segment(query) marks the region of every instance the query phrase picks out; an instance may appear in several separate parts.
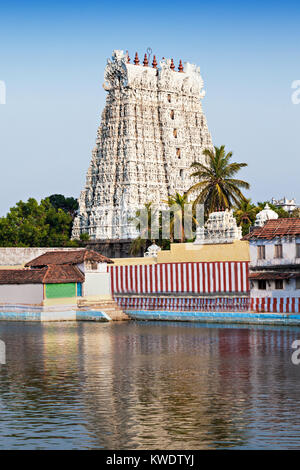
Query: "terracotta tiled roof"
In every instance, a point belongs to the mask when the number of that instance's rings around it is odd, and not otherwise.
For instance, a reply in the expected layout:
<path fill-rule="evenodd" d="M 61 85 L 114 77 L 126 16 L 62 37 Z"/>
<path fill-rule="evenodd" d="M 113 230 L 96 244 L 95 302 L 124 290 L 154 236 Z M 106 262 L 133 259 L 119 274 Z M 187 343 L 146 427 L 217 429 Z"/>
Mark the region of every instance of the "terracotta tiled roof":
<path fill-rule="evenodd" d="M 243 240 L 262 239 L 272 239 L 276 237 L 293 236 L 300 236 L 300 218 L 280 218 L 276 219 L 268 220 L 264 226 L 260 228 L 256 228 L 250 233 L 243 237 Z"/>
<path fill-rule="evenodd" d="M 64 251 L 47 252 L 32 260 L 28 262 L 25 266 L 30 267 L 34 267 L 54 265 L 79 264 L 83 263 L 85 261 L 93 261 L 100 262 L 113 263 L 113 261 L 97 252 L 92 250 L 88 250 L 82 249 L 84 250 Z"/>
<path fill-rule="evenodd" d="M 47 269 L 43 279 L 43 283 L 58 283 L 79 282 L 83 282 L 85 278 L 83 273 L 76 266 L 72 265 L 50 265 Z M 36 269 L 32 269 L 33 272 Z"/>
<path fill-rule="evenodd" d="M 257 233 L 261 230 L 260 226 L 259 228 L 255 228 L 249 233 L 243 236 L 242 240 L 245 241 L 243 240 L 248 240 L 252 238 L 253 239 L 257 237 L 253 236 L 257 234 L 255 233 Z"/>
<path fill-rule="evenodd" d="M 29 269 L 6 269 L 0 270 L 0 284 L 31 284 L 42 283 L 47 270 L 47 268 L 42 269 L 33 270 Z"/>
<path fill-rule="evenodd" d="M 24 284 L 57 283 L 80 282 L 84 282 L 84 275 L 76 266 L 70 265 L 61 266 L 53 265 L 40 269 L 18 269 L 0 270 L 0 284 Z"/>
<path fill-rule="evenodd" d="M 283 273 L 275 272 L 277 273 L 265 272 L 258 272 L 254 273 L 250 273 L 249 275 L 249 279 L 252 280 L 273 280 L 290 279 L 296 277 L 298 277 L 297 273 Z M 299 275 L 300 277 L 300 272 Z"/>

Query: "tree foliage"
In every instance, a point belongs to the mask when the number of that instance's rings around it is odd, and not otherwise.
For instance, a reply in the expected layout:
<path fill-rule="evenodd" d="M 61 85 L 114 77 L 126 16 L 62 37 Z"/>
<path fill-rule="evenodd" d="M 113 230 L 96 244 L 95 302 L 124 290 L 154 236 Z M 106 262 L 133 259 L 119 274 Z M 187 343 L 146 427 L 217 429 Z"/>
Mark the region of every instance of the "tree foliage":
<path fill-rule="evenodd" d="M 142 228 L 140 223 L 141 217 L 141 210 L 136 211 L 136 216 L 130 220 L 135 223 L 137 229 L 141 234 L 133 240 L 130 250 L 130 254 L 135 255 L 142 255 L 154 240 L 164 251 L 170 249 L 170 242 L 180 242 L 193 241 L 187 239 L 188 233 L 185 232 L 184 221 L 186 206 L 188 203 L 188 197 L 186 193 L 182 195 L 179 193 L 175 193 L 175 195 L 171 196 L 166 200 L 161 202 L 166 203 L 170 210 L 169 216 L 166 221 L 163 216 L 163 211 L 156 211 L 151 202 L 144 204 L 144 214 L 145 220 Z M 151 225 L 154 218 L 158 218 L 158 237 L 154 237 L 151 233 Z M 195 230 L 197 224 L 194 211 L 192 211 L 192 225 L 188 231 Z M 163 238 L 168 231 L 170 234 L 169 238 Z M 165 226 L 169 223 L 169 227 Z"/>
<path fill-rule="evenodd" d="M 237 221 L 237 224 L 242 227 L 242 235 L 249 233 L 250 227 L 254 224 L 256 216 L 260 209 L 252 203 L 251 204 L 251 199 L 246 199 L 241 201 L 236 207 L 235 206 L 234 215 Z"/>
<path fill-rule="evenodd" d="M 177 192 L 174 196 L 169 196 L 167 201 L 162 201 L 167 204 L 171 211 L 170 216 L 170 239 L 172 243 L 176 240 L 182 243 L 188 241 L 188 234 L 184 232 L 186 232 L 184 224 L 185 213 L 187 206 L 189 202 L 187 193 L 181 194 Z M 192 225 L 189 229 L 195 229 L 197 222 L 195 216 L 195 210 L 192 214 Z M 179 228 L 180 233 L 179 238 L 177 232 Z"/>
<path fill-rule="evenodd" d="M 130 255 L 142 255 L 150 245 L 149 227 L 151 227 L 151 220 L 154 214 L 153 213 L 152 203 L 150 201 L 144 205 L 144 211 L 146 211 L 147 217 L 146 224 L 141 228 L 141 216 L 142 212 L 139 208 L 136 212 L 135 216 L 129 220 L 135 224 L 136 228 L 140 233 L 138 237 L 133 240 L 130 247 Z"/>
<path fill-rule="evenodd" d="M 78 209 L 78 200 L 72 197 L 66 197 L 60 194 L 54 194 L 49 196 L 50 203 L 51 203 L 55 209 L 62 209 L 64 212 L 68 213 L 74 218 L 75 214 Z"/>
<path fill-rule="evenodd" d="M 300 218 L 300 207 L 296 207 L 298 208 L 294 209 L 291 215 L 291 217 L 296 218 Z"/>
<path fill-rule="evenodd" d="M 13 247 L 38 247 L 71 246 L 78 246 L 78 242 L 70 241 L 70 235 L 72 223 L 72 215 L 61 208 L 57 208 L 52 205 L 49 198 L 45 198 L 39 203 L 33 198 L 29 198 L 27 202 L 20 201 L 13 207 L 5 217 L 0 218 L 0 246 Z"/>
<path fill-rule="evenodd" d="M 249 183 L 233 177 L 243 168 L 248 164 L 242 163 L 231 162 L 232 152 L 226 153 L 224 145 L 220 147 L 214 147 L 214 151 L 210 149 L 206 149 L 202 152 L 209 160 L 208 165 L 197 162 L 192 163 L 192 167 L 195 171 L 190 175 L 200 181 L 192 185 L 187 194 L 197 194 L 195 204 L 203 203 L 206 214 L 212 212 L 229 208 L 239 204 L 245 197 L 240 189 L 250 189 Z"/>

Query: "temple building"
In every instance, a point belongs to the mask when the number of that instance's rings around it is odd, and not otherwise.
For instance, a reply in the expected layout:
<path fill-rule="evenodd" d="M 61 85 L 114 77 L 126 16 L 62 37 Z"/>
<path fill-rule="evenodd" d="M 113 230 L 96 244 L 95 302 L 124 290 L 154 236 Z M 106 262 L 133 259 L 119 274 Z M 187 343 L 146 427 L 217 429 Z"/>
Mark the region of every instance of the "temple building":
<path fill-rule="evenodd" d="M 299 303 L 300 293 L 300 218 L 279 218 L 275 212 L 269 211 L 269 218 L 265 218 L 267 209 L 265 209 L 257 215 L 254 230 L 242 238 L 249 241 L 250 255 L 251 260 L 249 278 L 251 282 L 251 297 L 258 299 L 296 299 Z M 277 306 L 273 311 L 276 311 Z"/>
<path fill-rule="evenodd" d="M 210 213 L 207 221 L 205 226 L 201 226 L 197 227 L 195 245 L 210 244 L 219 244 L 234 243 L 234 241 L 242 239 L 242 231 L 241 227 L 238 227 L 235 217 L 233 215 L 233 210 L 226 209 L 225 211 L 219 211 Z"/>
<path fill-rule="evenodd" d="M 271 203 L 278 208 L 281 208 L 285 210 L 286 212 L 291 213 L 298 207 L 296 203 L 295 198 L 293 198 L 290 200 L 285 197 L 282 197 L 284 198 L 278 200 L 274 198 L 272 198 Z"/>
<path fill-rule="evenodd" d="M 161 202 L 177 192 L 184 193 L 192 184 L 190 165 L 195 161 L 206 163 L 202 151 L 206 148 L 212 148 L 212 141 L 202 109 L 202 99 L 205 94 L 199 67 L 186 62 L 183 67 L 181 59 L 176 72 L 173 59 L 163 59 L 158 63 L 154 54 L 153 59 L 145 54 L 142 65 L 136 52 L 133 64 L 128 54 L 115 50 L 105 69 L 104 88 L 107 93 L 106 102 L 98 132 L 90 166 L 87 173 L 86 184 L 79 198 L 79 212 L 74 222 L 72 235 L 75 239 L 88 232 L 91 247 L 110 257 L 127 256 L 132 241 L 138 234 L 132 218 L 145 203 L 151 202 L 162 209 L 166 206 Z"/>

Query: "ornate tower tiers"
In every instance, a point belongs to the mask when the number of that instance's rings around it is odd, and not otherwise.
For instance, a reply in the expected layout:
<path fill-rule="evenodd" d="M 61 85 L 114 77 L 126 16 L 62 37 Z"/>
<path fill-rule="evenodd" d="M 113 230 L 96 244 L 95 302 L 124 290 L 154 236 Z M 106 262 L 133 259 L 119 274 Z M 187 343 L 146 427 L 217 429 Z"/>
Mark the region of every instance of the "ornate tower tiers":
<path fill-rule="evenodd" d="M 147 202 L 164 205 L 160 202 L 176 192 L 184 193 L 192 184 L 190 166 L 195 161 L 205 161 L 201 151 L 205 148 L 212 148 L 211 138 L 202 109 L 201 100 L 205 94 L 199 68 L 189 63 L 179 64 L 179 71 L 175 71 L 173 60 L 163 59 L 158 66 L 154 55 L 152 68 L 146 55 L 141 66 L 137 54 L 132 65 L 127 54 L 116 50 L 106 66 L 104 88 L 107 92 L 106 105 L 104 109 L 90 166 L 87 176 L 85 189 L 81 193 L 79 201 L 79 213 L 74 222 L 72 238 L 77 238 L 83 233 L 87 232 L 92 240 L 123 240 L 135 238 L 137 234 L 130 217 Z"/>

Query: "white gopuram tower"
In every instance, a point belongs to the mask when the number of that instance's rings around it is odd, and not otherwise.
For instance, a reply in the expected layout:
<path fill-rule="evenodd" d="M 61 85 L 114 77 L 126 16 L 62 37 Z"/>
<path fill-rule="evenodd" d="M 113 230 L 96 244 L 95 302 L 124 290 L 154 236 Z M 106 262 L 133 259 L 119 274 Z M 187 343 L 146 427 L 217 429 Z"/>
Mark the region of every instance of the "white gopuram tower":
<path fill-rule="evenodd" d="M 164 208 L 162 201 L 177 192 L 184 193 L 192 184 L 190 165 L 195 161 L 205 162 L 205 158 L 202 154 L 203 149 L 213 147 L 211 138 L 202 109 L 201 101 L 205 94 L 199 68 L 189 63 L 180 64 L 176 72 L 173 60 L 163 58 L 158 65 L 154 56 L 151 68 L 146 53 L 142 66 L 136 53 L 134 63 L 130 63 L 130 57 L 122 51 L 115 50 L 105 69 L 105 77 L 104 88 L 107 92 L 106 104 L 97 134 L 96 146 L 93 151 L 91 163 L 87 173 L 86 185 L 79 198 L 79 212 L 74 222 L 72 237 L 79 238 L 82 233 L 88 233 L 91 239 L 101 243 L 129 241 L 137 236 L 136 230 L 130 218 L 149 201 Z"/>

